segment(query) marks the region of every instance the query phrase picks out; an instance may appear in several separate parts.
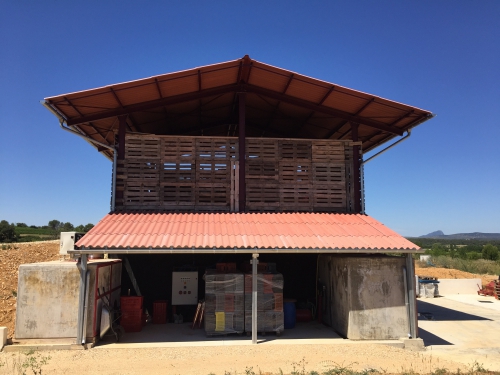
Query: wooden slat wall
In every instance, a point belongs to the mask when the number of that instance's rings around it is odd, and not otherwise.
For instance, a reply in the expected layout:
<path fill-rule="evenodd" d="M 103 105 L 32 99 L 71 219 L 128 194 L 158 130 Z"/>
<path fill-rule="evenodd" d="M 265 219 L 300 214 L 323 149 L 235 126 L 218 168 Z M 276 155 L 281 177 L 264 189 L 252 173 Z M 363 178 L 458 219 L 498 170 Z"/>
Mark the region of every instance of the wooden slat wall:
<path fill-rule="evenodd" d="M 115 201 L 117 210 L 148 210 L 152 209 L 170 211 L 229 211 L 234 209 L 237 186 L 235 169 L 238 164 L 238 139 L 233 137 L 190 137 L 126 135 L 126 159 L 118 163 L 117 174 L 117 190 L 124 190 L 124 199 Z M 332 212 L 353 212 L 352 142 L 341 141 L 288 139 L 248 138 L 246 145 L 246 200 L 247 212 L 280 212 L 299 211 Z"/>

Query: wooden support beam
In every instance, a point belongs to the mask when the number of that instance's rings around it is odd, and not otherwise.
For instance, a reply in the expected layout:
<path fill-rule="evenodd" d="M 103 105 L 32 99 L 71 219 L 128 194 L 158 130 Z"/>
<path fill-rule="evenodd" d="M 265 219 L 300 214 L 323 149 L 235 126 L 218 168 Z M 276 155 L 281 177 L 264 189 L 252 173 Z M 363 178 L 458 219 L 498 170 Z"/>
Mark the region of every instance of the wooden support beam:
<path fill-rule="evenodd" d="M 245 210 L 246 199 L 245 166 L 246 148 L 245 131 L 245 125 L 246 115 L 245 111 L 246 93 L 239 93 L 238 97 L 239 105 L 239 123 L 238 127 L 239 133 L 239 208 L 240 212 L 244 212 Z"/>
<path fill-rule="evenodd" d="M 124 160 L 125 158 L 125 141 L 126 127 L 127 125 L 126 121 L 127 117 L 128 116 L 124 115 L 119 117 L 118 141 L 118 152 L 117 159 L 120 160 Z"/>
<path fill-rule="evenodd" d="M 249 93 L 253 93 L 261 95 L 305 108 L 318 112 L 328 114 L 349 121 L 364 125 L 390 133 L 394 134 L 403 135 L 404 131 L 398 128 L 392 127 L 384 123 L 374 120 L 355 115 L 339 110 L 321 105 L 316 104 L 306 100 L 287 95 L 271 90 L 257 86 L 247 84 L 241 86 Z"/>
<path fill-rule="evenodd" d="M 353 172 L 354 194 L 354 213 L 361 213 L 361 185 L 360 166 L 361 168 L 360 161 L 360 147 L 356 144 L 353 148 Z M 353 142 L 358 142 L 358 130 L 359 124 L 355 123 L 351 123 L 351 128 L 352 138 Z"/>

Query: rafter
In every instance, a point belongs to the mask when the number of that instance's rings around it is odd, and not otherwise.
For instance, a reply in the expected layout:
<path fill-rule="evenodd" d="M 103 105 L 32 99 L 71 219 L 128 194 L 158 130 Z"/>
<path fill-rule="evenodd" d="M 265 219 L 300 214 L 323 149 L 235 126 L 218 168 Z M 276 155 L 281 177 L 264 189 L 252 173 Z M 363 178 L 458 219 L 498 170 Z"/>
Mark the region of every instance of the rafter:
<path fill-rule="evenodd" d="M 318 112 L 332 115 L 348 121 L 352 121 L 363 125 L 368 126 L 391 133 L 401 135 L 404 133 L 401 129 L 394 128 L 378 121 L 350 114 L 346 112 L 316 104 L 306 100 L 286 95 L 264 88 L 251 85 L 245 85 L 246 91 L 258 94 L 282 101 Z"/>
<path fill-rule="evenodd" d="M 122 108 L 108 109 L 96 114 L 81 116 L 77 118 L 68 119 L 67 124 L 70 125 L 75 125 L 91 121 L 94 121 L 121 115 L 160 107 L 184 102 L 194 100 L 208 96 L 218 95 L 236 91 L 241 87 L 238 85 L 232 84 L 190 93 L 178 95 L 131 105 Z"/>

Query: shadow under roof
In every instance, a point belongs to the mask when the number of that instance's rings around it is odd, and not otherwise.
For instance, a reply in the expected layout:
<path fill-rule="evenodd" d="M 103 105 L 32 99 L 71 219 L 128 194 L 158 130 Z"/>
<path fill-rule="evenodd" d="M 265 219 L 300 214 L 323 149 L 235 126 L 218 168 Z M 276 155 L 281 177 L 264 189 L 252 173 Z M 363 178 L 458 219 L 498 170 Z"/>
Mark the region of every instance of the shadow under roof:
<path fill-rule="evenodd" d="M 80 133 L 98 142 L 113 146 L 118 128 L 118 116 L 127 115 L 127 132 L 163 135 L 189 135 L 228 136 L 237 135 L 238 109 L 238 93 L 246 92 L 246 132 L 249 137 L 300 138 L 315 139 L 351 139 L 351 123 L 359 124 L 358 132 L 364 153 L 378 146 L 433 117 L 431 112 L 269 65 L 244 56 L 240 59 L 77 92 L 45 98 L 44 104 L 54 112 L 69 126 Z M 110 151 L 103 150 L 110 157 Z"/>

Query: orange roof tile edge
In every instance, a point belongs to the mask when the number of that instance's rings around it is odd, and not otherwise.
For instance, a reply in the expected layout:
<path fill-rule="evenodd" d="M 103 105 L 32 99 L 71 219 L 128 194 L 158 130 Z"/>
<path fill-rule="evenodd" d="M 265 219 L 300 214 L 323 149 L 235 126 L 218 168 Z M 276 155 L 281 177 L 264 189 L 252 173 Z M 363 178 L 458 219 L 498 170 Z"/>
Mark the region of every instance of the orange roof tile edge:
<path fill-rule="evenodd" d="M 419 247 L 369 216 L 359 214 L 313 213 L 109 213 L 75 245 L 81 249 L 244 249 L 272 249 L 287 250 L 291 249 L 316 250 L 343 250 L 354 249 L 368 251 L 389 252 L 394 250 L 419 251 Z"/>

